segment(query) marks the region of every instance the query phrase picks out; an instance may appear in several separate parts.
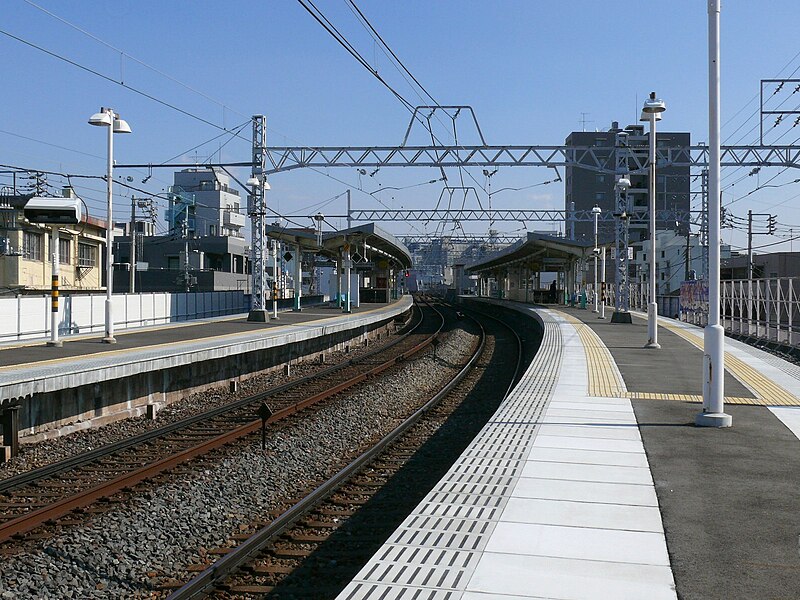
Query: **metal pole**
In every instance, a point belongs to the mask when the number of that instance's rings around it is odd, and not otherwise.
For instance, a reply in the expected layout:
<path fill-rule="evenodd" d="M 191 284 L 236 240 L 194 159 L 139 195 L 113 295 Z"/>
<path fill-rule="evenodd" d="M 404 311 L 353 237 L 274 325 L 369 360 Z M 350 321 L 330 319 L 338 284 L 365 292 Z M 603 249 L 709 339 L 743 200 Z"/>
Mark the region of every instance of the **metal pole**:
<path fill-rule="evenodd" d="M 343 310 L 344 313 L 351 313 L 351 282 L 350 284 L 351 269 L 350 246 L 347 240 L 344 245 L 344 258 L 343 258 L 345 278 L 345 292 L 346 298 Z"/>
<path fill-rule="evenodd" d="M 272 305 L 272 319 L 278 319 L 278 252 L 278 240 L 273 240 L 272 250 L 273 264 L 273 283 L 272 298 L 273 296 Z"/>
<path fill-rule="evenodd" d="M 51 295 L 51 338 L 47 343 L 48 346 L 61 347 L 62 343 L 59 339 L 58 321 L 59 303 L 59 281 L 60 275 L 59 268 L 59 229 L 55 224 L 52 228 L 52 244 Z"/>
<path fill-rule="evenodd" d="M 597 318 L 605 319 L 605 294 L 606 272 L 606 249 L 604 246 L 602 250 L 601 281 L 601 288 L 602 297 L 600 305 L 600 316 Z"/>
<path fill-rule="evenodd" d="M 302 279 L 302 246 L 298 243 L 296 247 L 294 277 L 294 311 L 298 312 L 301 311 Z"/>
<path fill-rule="evenodd" d="M 129 292 L 131 294 L 135 293 L 135 277 L 136 255 L 136 238 L 135 215 L 135 208 L 136 204 L 135 200 L 135 196 L 131 195 L 131 211 L 130 234 L 131 243 L 130 248 L 130 259 L 129 263 L 130 267 Z"/>
<path fill-rule="evenodd" d="M 346 189 L 347 212 L 347 225 L 348 229 L 352 227 L 351 210 L 351 193 L 350 189 Z"/>
<path fill-rule="evenodd" d="M 113 207 L 112 203 L 113 183 L 113 148 L 114 122 L 116 116 L 113 110 L 108 109 L 108 113 L 111 120 L 108 125 L 107 160 L 107 213 L 106 236 L 106 280 L 105 321 L 105 335 L 101 342 L 112 344 L 116 343 L 114 336 L 112 294 L 113 282 L 113 258 L 112 251 L 113 229 Z"/>
<path fill-rule="evenodd" d="M 656 114 L 652 111 L 649 115 L 650 128 L 649 145 L 649 159 L 650 163 L 649 176 L 649 196 L 650 248 L 649 252 L 650 256 L 649 273 L 650 271 L 648 314 L 648 341 L 645 347 L 652 349 L 660 349 L 657 339 L 657 302 L 656 241 Z"/>
<path fill-rule="evenodd" d="M 695 423 L 699 426 L 729 427 L 732 423 L 731 416 L 724 413 L 724 331 L 720 323 L 720 164 L 720 95 L 719 34 L 720 0 L 709 0 L 708 6 L 709 56 L 709 254 L 709 315 L 708 324 L 704 330 L 704 361 L 703 410 L 696 416 Z"/>
<path fill-rule="evenodd" d="M 599 213 L 594 211 L 594 277 L 593 281 L 594 301 L 594 305 L 593 312 L 598 314 L 599 310 L 598 283 L 598 219 Z"/>

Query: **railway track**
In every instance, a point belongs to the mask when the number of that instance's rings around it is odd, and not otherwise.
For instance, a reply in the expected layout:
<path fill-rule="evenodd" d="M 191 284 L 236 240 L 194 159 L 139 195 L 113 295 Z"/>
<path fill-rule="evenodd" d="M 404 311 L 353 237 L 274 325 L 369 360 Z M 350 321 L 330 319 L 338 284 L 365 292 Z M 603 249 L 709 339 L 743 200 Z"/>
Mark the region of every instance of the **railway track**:
<path fill-rule="evenodd" d="M 473 355 L 451 382 L 393 430 L 331 478 L 263 526 L 256 524 L 232 537 L 227 546 L 218 550 L 219 560 L 206 566 L 194 564 L 189 571 L 204 569 L 168 597 L 172 600 L 183 600 L 208 596 L 221 597 L 251 595 L 281 598 L 333 598 L 395 527 L 438 479 L 494 410 L 520 375 L 523 344 L 514 330 L 494 319 L 488 337 L 480 325 L 481 337 Z M 498 398 L 495 403 L 480 402 L 488 389 Z M 513 352 L 518 359 L 508 360 L 508 353 Z M 163 590 L 178 585 L 168 581 Z M 497 394 L 499 384 L 507 391 Z M 484 323 L 491 317 L 480 315 Z"/>
<path fill-rule="evenodd" d="M 252 434 L 262 428 L 262 419 L 256 416 L 258 408 L 269 402 L 270 413 L 265 423 L 277 423 L 383 372 L 426 348 L 440 335 L 443 320 L 432 307 L 424 306 L 415 311 L 418 317 L 409 329 L 392 342 L 358 358 L 215 409 L 51 465 L 0 481 L 0 544 L 11 539 L 22 539 L 25 534 L 45 524 L 63 520 L 76 510 L 85 509 L 100 500 L 112 498 L 179 466 Z M 71 525 L 74 518 L 63 521 Z"/>

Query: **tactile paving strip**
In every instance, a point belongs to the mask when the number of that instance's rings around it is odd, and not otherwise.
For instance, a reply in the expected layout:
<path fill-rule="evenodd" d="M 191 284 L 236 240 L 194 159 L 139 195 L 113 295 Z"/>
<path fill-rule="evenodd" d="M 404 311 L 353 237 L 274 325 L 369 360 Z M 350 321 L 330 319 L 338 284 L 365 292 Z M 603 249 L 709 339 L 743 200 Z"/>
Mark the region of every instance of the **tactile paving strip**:
<path fill-rule="evenodd" d="M 726 351 L 724 359 L 725 363 L 725 369 L 735 376 L 738 380 L 756 395 L 757 401 L 750 400 L 750 404 L 765 405 L 800 405 L 800 399 L 796 396 L 762 374 L 756 369 L 741 359 Z M 699 349 L 703 350 L 703 340 L 689 332 L 685 328 L 662 319 L 659 324 L 681 337 Z"/>
<path fill-rule="evenodd" d="M 543 412 L 552 396 L 560 371 L 562 356 L 561 331 L 556 319 L 545 311 L 539 311 L 544 324 L 544 337 L 539 351 L 519 383 L 443 478 L 415 509 L 338 598 L 342 600 L 457 600 L 465 588 L 484 548 L 521 474 L 524 462 L 531 450 Z"/>

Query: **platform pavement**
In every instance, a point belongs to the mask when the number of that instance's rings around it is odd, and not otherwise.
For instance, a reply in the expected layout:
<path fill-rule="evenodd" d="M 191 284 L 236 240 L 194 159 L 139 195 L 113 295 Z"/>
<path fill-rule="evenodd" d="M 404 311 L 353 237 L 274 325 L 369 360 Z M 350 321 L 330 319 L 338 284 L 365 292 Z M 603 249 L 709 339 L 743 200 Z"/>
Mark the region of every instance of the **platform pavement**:
<path fill-rule="evenodd" d="M 665 319 L 659 332 L 662 351 L 645 350 L 646 322 L 636 319 L 632 325 L 613 325 L 589 311 L 536 309 L 545 324 L 545 341 L 523 380 L 450 471 L 340 595 L 339 599 L 510 600 L 524 598 L 706 598 L 800 598 L 800 557 L 798 553 L 800 502 L 800 441 L 790 428 L 800 429 L 799 409 L 800 374 L 794 365 L 737 342 L 727 346 L 733 369 L 725 376 L 734 426 L 730 429 L 704 429 L 693 427 L 702 389 L 697 331 Z"/>
<path fill-rule="evenodd" d="M 102 334 L 63 338 L 63 347 L 47 347 L 44 340 L 21 342 L 17 345 L 0 347 L 0 402 L 41 392 L 50 392 L 127 376 L 140 372 L 157 370 L 281 345 L 370 325 L 377 320 L 391 318 L 408 310 L 414 301 L 407 295 L 390 304 L 363 304 L 358 308 L 353 307 L 351 314 L 344 314 L 339 306 L 327 305 L 308 307 L 298 312 L 287 311 L 279 313 L 279 319 L 266 322 L 248 322 L 245 314 L 230 318 L 202 320 L 122 331 L 116 334 L 117 344 L 109 345 L 101 342 Z"/>

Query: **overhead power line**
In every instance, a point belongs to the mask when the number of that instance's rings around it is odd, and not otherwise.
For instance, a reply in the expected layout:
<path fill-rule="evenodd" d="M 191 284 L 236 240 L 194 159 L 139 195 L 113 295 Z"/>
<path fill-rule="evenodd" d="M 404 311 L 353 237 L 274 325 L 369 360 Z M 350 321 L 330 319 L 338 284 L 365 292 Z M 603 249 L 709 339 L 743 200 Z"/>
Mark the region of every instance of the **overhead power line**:
<path fill-rule="evenodd" d="M 227 131 L 228 129 L 191 112 L 159 98 L 138 88 L 129 85 L 120 80 L 111 77 L 66 57 L 22 38 L 0 28 L 0 33 L 12 39 L 93 75 L 122 87 L 150 100 L 217 129 Z M 246 138 L 241 138 L 245 140 L 249 142 Z"/>

